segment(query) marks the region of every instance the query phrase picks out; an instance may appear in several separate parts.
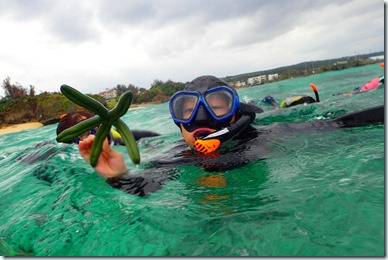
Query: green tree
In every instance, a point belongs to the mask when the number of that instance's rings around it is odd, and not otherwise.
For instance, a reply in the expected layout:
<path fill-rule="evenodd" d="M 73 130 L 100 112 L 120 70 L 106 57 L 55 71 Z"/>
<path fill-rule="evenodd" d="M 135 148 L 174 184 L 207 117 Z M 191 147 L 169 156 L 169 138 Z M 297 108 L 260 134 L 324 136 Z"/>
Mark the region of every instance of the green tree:
<path fill-rule="evenodd" d="M 165 83 L 161 80 L 157 79 L 155 79 L 153 83 L 151 85 L 151 89 L 155 87 L 163 85 Z"/>

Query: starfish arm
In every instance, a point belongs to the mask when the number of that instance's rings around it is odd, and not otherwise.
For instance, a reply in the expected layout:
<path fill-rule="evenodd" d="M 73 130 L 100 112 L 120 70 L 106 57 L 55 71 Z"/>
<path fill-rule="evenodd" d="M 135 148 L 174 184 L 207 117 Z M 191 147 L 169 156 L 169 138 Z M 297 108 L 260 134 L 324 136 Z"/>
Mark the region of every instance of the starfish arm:
<path fill-rule="evenodd" d="M 126 114 L 131 104 L 132 100 L 132 92 L 128 91 L 121 95 L 119 100 L 116 106 L 110 111 L 109 112 L 109 118 L 114 121 L 118 119 L 122 116 Z"/>
<path fill-rule="evenodd" d="M 113 126 L 114 125 L 124 141 L 128 153 L 133 163 L 138 164 L 140 163 L 140 154 L 134 137 L 128 126 L 120 119 L 117 119 L 119 120 L 113 122 Z"/>
<path fill-rule="evenodd" d="M 60 89 L 63 94 L 70 100 L 76 104 L 81 106 L 91 111 L 100 116 L 100 117 L 105 119 L 108 118 L 108 111 L 101 103 L 94 99 L 67 85 L 62 85 Z"/>
<path fill-rule="evenodd" d="M 92 145 L 90 159 L 90 163 L 92 167 L 96 167 L 101 151 L 102 151 L 103 143 L 105 139 L 108 135 L 111 128 L 111 123 L 107 121 L 103 123 L 102 124 L 98 130 Z"/>
<path fill-rule="evenodd" d="M 65 130 L 59 134 L 56 138 L 57 142 L 68 142 L 79 136 L 84 133 L 87 132 L 102 123 L 102 119 L 97 115 L 95 116 L 87 119 Z"/>

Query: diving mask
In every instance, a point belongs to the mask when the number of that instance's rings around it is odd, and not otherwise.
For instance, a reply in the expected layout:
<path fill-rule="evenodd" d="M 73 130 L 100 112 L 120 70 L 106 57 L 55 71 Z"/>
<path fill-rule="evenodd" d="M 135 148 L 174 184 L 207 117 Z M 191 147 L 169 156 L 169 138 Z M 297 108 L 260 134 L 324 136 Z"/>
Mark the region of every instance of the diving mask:
<path fill-rule="evenodd" d="M 171 97 L 169 104 L 170 113 L 175 123 L 185 124 L 183 125 L 191 124 L 195 118 L 201 105 L 215 121 L 219 122 L 227 119 L 230 120 L 236 112 L 239 106 L 239 100 L 237 95 L 231 88 L 224 86 L 217 86 L 206 91 L 202 94 L 196 91 L 179 91 Z"/>

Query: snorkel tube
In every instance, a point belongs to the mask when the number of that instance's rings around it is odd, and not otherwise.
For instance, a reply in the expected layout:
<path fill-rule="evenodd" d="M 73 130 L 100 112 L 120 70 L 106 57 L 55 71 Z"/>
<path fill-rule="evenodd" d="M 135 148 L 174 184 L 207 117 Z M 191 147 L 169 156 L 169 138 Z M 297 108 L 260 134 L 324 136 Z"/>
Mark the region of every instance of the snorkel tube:
<path fill-rule="evenodd" d="M 233 137 L 243 130 L 251 123 L 254 118 L 250 115 L 243 114 L 237 121 L 222 129 L 218 131 L 208 135 L 201 139 L 196 140 L 194 143 L 195 148 L 200 152 L 207 154 L 213 152 L 218 149 L 220 145 Z"/>
<path fill-rule="evenodd" d="M 318 89 L 315 84 L 311 83 L 310 82 L 310 87 L 311 87 L 315 94 L 316 100 L 316 102 L 320 102 L 319 98 Z"/>

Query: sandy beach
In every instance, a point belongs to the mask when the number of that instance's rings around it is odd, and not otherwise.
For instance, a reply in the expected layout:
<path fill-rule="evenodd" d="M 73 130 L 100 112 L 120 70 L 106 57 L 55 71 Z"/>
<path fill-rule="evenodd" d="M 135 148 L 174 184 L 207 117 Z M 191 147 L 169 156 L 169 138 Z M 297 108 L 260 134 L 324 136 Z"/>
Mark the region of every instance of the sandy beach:
<path fill-rule="evenodd" d="M 16 132 L 23 130 L 29 129 L 42 127 L 43 125 L 42 123 L 36 122 L 29 122 L 31 123 L 27 123 L 12 125 L 0 128 L 0 135 L 9 133 Z"/>
<path fill-rule="evenodd" d="M 129 110 L 133 110 L 145 108 L 149 106 L 151 106 L 159 104 L 160 103 L 155 103 L 149 102 L 151 103 L 134 104 L 129 107 Z"/>
<path fill-rule="evenodd" d="M 147 106 L 133 106 L 135 107 L 131 107 L 127 110 L 133 110 L 145 108 Z"/>

